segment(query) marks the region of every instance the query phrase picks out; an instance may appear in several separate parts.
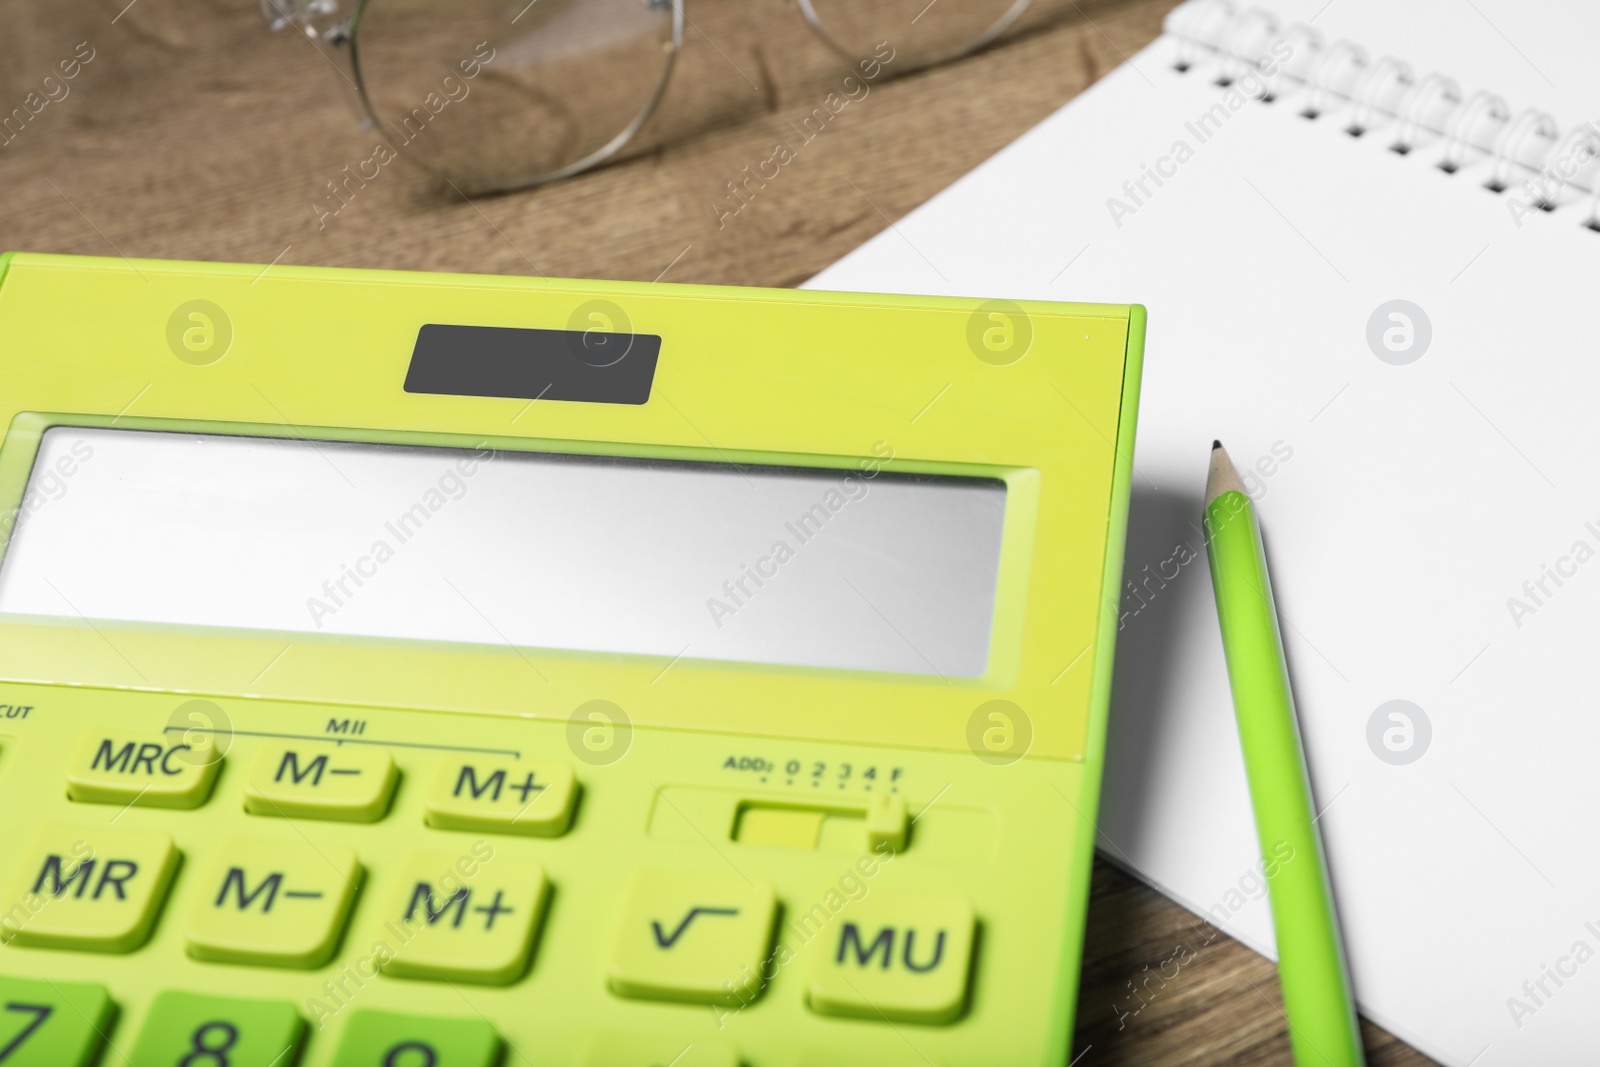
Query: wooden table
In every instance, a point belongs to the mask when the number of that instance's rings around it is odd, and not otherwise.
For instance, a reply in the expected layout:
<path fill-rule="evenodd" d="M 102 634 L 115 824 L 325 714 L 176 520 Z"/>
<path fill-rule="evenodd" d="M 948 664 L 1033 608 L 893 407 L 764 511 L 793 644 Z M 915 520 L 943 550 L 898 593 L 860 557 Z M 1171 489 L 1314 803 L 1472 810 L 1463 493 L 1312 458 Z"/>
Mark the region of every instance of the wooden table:
<path fill-rule="evenodd" d="M 359 130 L 324 59 L 305 40 L 266 34 L 250 0 L 0 0 L 0 119 L 84 40 L 94 51 L 65 96 L 38 110 L 0 149 L 0 248 L 71 253 L 775 286 L 796 285 L 886 227 L 1053 111 L 1157 35 L 1170 0 L 1040 0 L 1040 18 L 982 56 L 877 84 L 789 163 L 722 224 L 727 186 L 791 136 L 788 123 L 817 107 L 844 70 L 781 0 L 692 0 L 682 60 L 660 120 L 658 143 L 623 164 L 539 190 L 469 200 L 418 171 L 396 164 L 354 190 L 329 217 L 330 186 L 373 152 L 376 136 Z M 1289 1054 L 1274 966 L 1102 861 L 1096 866 L 1075 1064 L 1286 1064 Z M 1430 1062 L 1376 1028 L 1366 1029 L 1373 1064 Z M 1171 980 L 1150 981 L 1182 946 L 1193 954 Z M 1135 986 L 1148 1003 L 1131 1014 Z"/>

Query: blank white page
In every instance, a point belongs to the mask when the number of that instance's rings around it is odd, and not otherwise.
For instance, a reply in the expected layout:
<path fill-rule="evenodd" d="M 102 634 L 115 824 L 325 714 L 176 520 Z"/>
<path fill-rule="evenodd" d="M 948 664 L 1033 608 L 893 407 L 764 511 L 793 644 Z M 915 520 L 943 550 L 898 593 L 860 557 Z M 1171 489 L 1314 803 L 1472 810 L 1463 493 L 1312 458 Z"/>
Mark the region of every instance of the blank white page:
<path fill-rule="evenodd" d="M 1101 852 L 1264 953 L 1274 946 L 1199 522 L 1210 441 L 1219 436 L 1254 476 L 1309 761 L 1358 998 L 1365 1013 L 1445 1064 L 1591 1063 L 1600 1040 L 1600 854 L 1590 832 L 1600 818 L 1594 766 L 1600 743 L 1594 620 L 1600 612 L 1600 376 L 1593 331 L 1600 233 L 1581 226 L 1589 204 L 1565 193 L 1558 209 L 1513 223 L 1504 195 L 1486 190 L 1483 159 L 1449 176 L 1435 167 L 1438 139 L 1403 156 L 1390 151 L 1392 126 L 1355 139 L 1341 131 L 1349 111 L 1302 119 L 1294 93 L 1232 111 L 1202 142 L 1190 125 L 1226 96 L 1207 63 L 1178 74 L 1171 38 L 1160 40 L 953 187 L 808 283 L 815 288 L 1144 303 L 1150 315 L 1134 482 L 1125 587 L 1100 835 Z M 1419 359 L 1402 364 L 1379 358 L 1384 330 L 1404 326 L 1384 317 L 1370 346 L 1369 319 L 1395 299 L 1422 308 L 1431 336 Z M 1398 699 L 1415 704 L 1411 748 L 1397 754 L 1369 729 L 1381 706 Z M 1134 204 L 1123 187 L 1157 165 L 1171 174 Z M 1118 1014 L 1139 1008 L 1132 997 L 1082 1010 Z M 1135 207 L 1113 217 L 1111 196 Z"/>

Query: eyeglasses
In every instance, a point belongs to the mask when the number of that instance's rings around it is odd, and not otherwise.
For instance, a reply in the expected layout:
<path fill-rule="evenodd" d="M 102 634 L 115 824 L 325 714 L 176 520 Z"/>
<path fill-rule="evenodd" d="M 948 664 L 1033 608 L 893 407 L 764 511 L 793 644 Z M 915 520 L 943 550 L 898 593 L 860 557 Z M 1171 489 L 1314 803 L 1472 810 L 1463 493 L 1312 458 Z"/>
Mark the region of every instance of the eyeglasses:
<path fill-rule="evenodd" d="M 644 128 L 662 99 L 682 44 L 686 17 L 682 0 L 258 0 L 271 29 L 293 28 L 309 37 L 339 71 L 366 117 L 398 152 L 472 191 L 523 188 L 576 174 L 617 156 Z M 979 49 L 1013 26 L 1033 0 L 793 0 L 811 29 L 853 65 L 853 73 L 869 82 L 891 64 L 896 72 L 932 65 Z"/>

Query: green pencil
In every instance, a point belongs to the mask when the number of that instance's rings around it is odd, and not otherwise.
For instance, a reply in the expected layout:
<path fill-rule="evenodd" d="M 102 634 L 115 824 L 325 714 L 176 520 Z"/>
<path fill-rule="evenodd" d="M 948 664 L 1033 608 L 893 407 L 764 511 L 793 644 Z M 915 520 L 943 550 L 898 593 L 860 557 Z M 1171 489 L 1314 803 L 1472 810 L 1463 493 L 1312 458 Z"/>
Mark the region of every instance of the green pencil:
<path fill-rule="evenodd" d="M 1279 959 L 1279 975 L 1294 1060 L 1298 1067 L 1358 1067 L 1365 1062 L 1313 804 L 1256 510 L 1221 442 L 1214 442 L 1205 496 L 1204 522 L 1220 625 L 1262 858 L 1273 856 L 1277 871 L 1268 875 L 1269 895 Z"/>

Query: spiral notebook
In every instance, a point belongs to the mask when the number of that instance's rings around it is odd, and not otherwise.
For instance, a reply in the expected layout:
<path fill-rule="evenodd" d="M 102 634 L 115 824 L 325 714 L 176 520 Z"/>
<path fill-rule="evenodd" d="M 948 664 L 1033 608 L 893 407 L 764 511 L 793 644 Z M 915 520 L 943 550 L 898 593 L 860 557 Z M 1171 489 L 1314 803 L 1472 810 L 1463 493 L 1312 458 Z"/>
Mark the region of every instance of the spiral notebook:
<path fill-rule="evenodd" d="M 1271 13 L 1197 1 L 1173 11 L 1164 36 L 984 165 L 808 284 L 829 289 L 1146 303 L 1150 318 L 1100 851 L 1258 951 L 1273 953 L 1271 925 L 1198 520 L 1209 446 L 1219 436 L 1247 472 L 1261 509 L 1315 792 L 1361 1010 L 1443 1064 L 1593 1064 L 1600 1049 L 1600 485 L 1600 369 L 1593 325 L 1600 280 L 1600 67 L 1591 56 L 1600 26 L 1596 5 L 1445 0 L 1397 5 L 1368 0 L 1282 0 Z M 1080 1005 L 1138 1027 L 1140 1011 L 1186 977 L 1164 957 L 1133 974 L 1110 1002 Z M 962 419 L 962 398 L 951 390 L 917 417 Z M 1060 418 L 1083 417 L 1065 398 Z"/>

